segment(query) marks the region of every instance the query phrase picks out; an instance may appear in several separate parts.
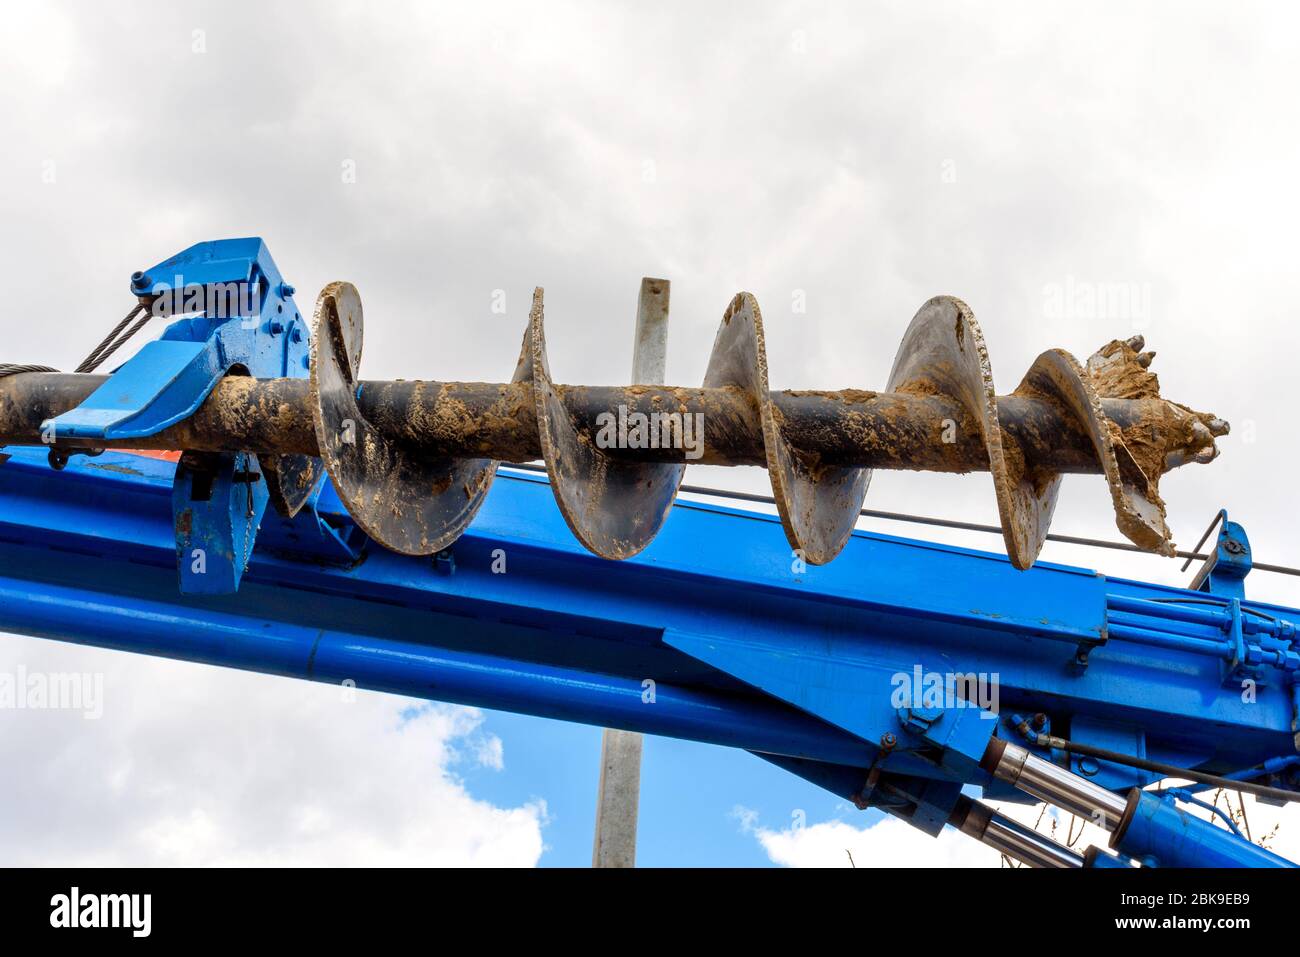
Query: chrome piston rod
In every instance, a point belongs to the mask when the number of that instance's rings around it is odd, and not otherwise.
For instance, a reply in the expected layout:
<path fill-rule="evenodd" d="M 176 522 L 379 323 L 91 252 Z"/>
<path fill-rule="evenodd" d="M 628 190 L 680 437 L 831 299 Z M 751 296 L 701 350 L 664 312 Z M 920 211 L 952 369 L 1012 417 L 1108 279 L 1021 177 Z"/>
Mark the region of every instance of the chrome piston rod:
<path fill-rule="evenodd" d="M 1095 824 L 1110 832 L 1116 829 L 1125 813 L 1127 800 L 1094 783 L 1031 753 L 1027 749 L 1000 739 L 992 739 L 980 765 L 998 778 L 1041 800 Z"/>
<path fill-rule="evenodd" d="M 949 823 L 963 832 L 1000 853 L 1034 868 L 1081 868 L 1085 862 L 1083 856 L 1039 833 L 1003 815 L 984 803 L 970 799 L 962 795 L 949 819 Z"/>

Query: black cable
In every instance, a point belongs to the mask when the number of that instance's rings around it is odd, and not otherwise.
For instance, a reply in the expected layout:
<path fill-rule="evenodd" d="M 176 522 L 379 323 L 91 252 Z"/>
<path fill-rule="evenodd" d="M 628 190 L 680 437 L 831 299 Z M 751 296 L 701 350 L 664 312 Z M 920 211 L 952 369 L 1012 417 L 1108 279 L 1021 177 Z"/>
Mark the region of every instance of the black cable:
<path fill-rule="evenodd" d="M 118 339 L 119 334 L 145 307 L 141 302 L 134 307 L 75 369 L 76 373 L 88 373 L 94 371 L 106 359 L 145 325 L 152 316 L 148 313 Z"/>
<path fill-rule="evenodd" d="M 1154 603 L 1173 604 L 1199 604 L 1208 605 L 1221 609 L 1227 608 L 1227 599 L 1209 599 L 1174 597 L 1167 598 L 1156 598 L 1144 599 Z M 1241 612 L 1275 623 L 1280 620 L 1276 617 L 1248 607 L 1242 606 Z"/>
<path fill-rule="evenodd" d="M 996 526 L 880 510 L 862 509 L 859 514 L 864 517 L 896 521 L 968 531 L 1003 534 L 1002 527 Z M 1046 537 L 1048 541 L 1126 551 L 1144 554 L 1152 553 L 1133 544 L 1075 536 L 1049 533 Z M 766 495 L 682 484 L 678 491 L 744 501 L 775 505 L 775 498 Z M 1296 576 L 1300 576 L 1300 568 L 1262 563 L 1251 563 L 1254 569 Z M 1177 550 L 1174 557 L 1204 560 L 1211 556 L 1202 553 Z M 533 472 L 546 473 L 545 465 L 525 464 L 512 464 L 511 467 Z"/>
<path fill-rule="evenodd" d="M 96 357 L 91 365 L 84 371 L 91 372 L 96 369 L 119 348 L 135 335 L 140 329 L 147 324 L 152 317 L 146 314 L 115 342 Z"/>
<path fill-rule="evenodd" d="M 1210 535 L 1218 524 L 1226 519 L 1226 510 L 1220 509 L 1197 543 L 1193 550 L 1198 551 L 1208 539 Z M 1193 560 L 1189 558 L 1184 564 L 1180 570 L 1185 572 Z"/>
<path fill-rule="evenodd" d="M 1300 793 L 1220 776 L 1150 760 L 1075 742 L 1049 735 L 1035 734 L 1035 738 L 1040 745 L 1161 774 L 1166 777 L 1182 778 L 1214 786 L 1241 791 L 1263 797 L 1289 802 L 1300 802 Z"/>
<path fill-rule="evenodd" d="M 75 369 L 75 373 L 88 373 L 93 371 L 142 328 L 153 316 L 147 311 L 133 326 L 123 334 L 127 326 L 146 306 L 142 303 L 137 303 L 128 313 L 90 353 Z M 27 364 L 0 364 L 0 377 L 30 372 L 55 373 L 61 371 L 48 366 Z"/>

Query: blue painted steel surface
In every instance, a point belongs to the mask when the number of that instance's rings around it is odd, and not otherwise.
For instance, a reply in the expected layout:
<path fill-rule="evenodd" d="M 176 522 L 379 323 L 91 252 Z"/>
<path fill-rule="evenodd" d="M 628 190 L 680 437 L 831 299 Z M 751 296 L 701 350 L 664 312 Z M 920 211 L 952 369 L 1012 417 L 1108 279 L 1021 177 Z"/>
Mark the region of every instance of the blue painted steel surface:
<path fill-rule="evenodd" d="M 258 377 L 305 376 L 310 330 L 292 302 L 292 287 L 285 284 L 263 241 L 256 238 L 202 242 L 132 278 L 132 293 L 155 298 L 149 307 L 157 317 L 177 317 L 160 338 L 145 345 L 77 408 L 64 413 L 47 424 L 59 439 L 128 439 L 152 435 L 192 414 L 224 375 L 233 368 Z"/>
<path fill-rule="evenodd" d="M 676 736 L 748 749 L 839 794 L 884 808 L 932 834 L 941 828 L 963 785 L 981 785 L 990 799 L 1011 797 L 976 765 L 992 734 L 1012 738 L 1014 729 L 951 697 L 942 678 L 984 675 L 999 700 L 978 702 L 1004 715 L 1046 713 L 1058 733 L 1147 757 L 1215 772 L 1238 772 L 1295 752 L 1294 609 L 1214 598 L 1187 590 L 1108 578 L 1091 571 L 1043 563 L 1020 573 L 1002 556 L 856 531 L 839 560 L 828 566 L 793 566 L 776 517 L 680 500 L 662 535 L 640 556 L 618 564 L 592 557 L 571 538 L 542 477 L 506 470 L 441 575 L 430 561 L 366 547 L 328 488 L 314 507 L 258 543 L 237 595 L 177 595 L 167 504 L 174 478 L 171 463 L 109 453 L 52 474 L 37 451 L 16 449 L 0 471 L 0 629 L 260 671 Z M 1261 677 L 1252 703 L 1224 667 L 1234 653 Z M 1101 767 L 1092 779 L 1122 793 L 1133 785 L 1133 774 Z M 1279 763 L 1269 783 L 1294 788 L 1295 765 Z M 930 675 L 941 677 L 934 701 L 922 693 Z"/>
<path fill-rule="evenodd" d="M 209 393 L 226 371 L 220 352 L 213 341 L 180 341 L 159 339 L 148 343 L 77 407 L 43 424 L 43 433 L 52 438 L 93 441 L 114 438 L 138 438 L 153 434 L 188 417 Z"/>
<path fill-rule="evenodd" d="M 1138 791 L 1133 798 L 1137 803 L 1126 826 L 1117 831 L 1116 848 L 1129 856 L 1150 865 L 1173 867 L 1280 867 L 1293 868 L 1298 866 L 1283 858 L 1177 806 L 1171 797 L 1158 797 L 1150 792 Z"/>
<path fill-rule="evenodd" d="M 268 501 L 268 491 L 255 454 L 235 453 L 218 456 L 209 471 L 191 469 L 184 458 L 177 466 L 172 500 L 180 591 L 189 594 L 230 594 L 236 591 L 248 562 Z"/>
<path fill-rule="evenodd" d="M 1145 739 L 1141 731 L 1131 724 L 1117 723 L 1090 715 L 1075 715 L 1070 722 L 1069 733 L 1070 740 L 1096 747 L 1145 758 Z M 1111 790 L 1120 792 L 1135 786 L 1147 786 L 1160 778 L 1158 774 L 1098 760 L 1096 758 L 1053 751 L 1053 759 L 1081 775 Z"/>
<path fill-rule="evenodd" d="M 131 278 L 131 289 L 155 315 L 175 318 L 159 339 L 148 343 L 82 403 L 43 425 L 47 441 L 129 439 L 152 435 L 192 415 L 224 375 L 234 372 L 259 377 L 306 377 L 311 331 L 292 300 L 294 289 L 285 282 L 261 238 L 201 242 Z M 176 559 L 180 591 L 189 594 L 230 594 L 237 590 L 268 502 L 267 484 L 255 456 L 241 453 L 220 453 L 183 462 L 176 474 L 173 501 Z"/>

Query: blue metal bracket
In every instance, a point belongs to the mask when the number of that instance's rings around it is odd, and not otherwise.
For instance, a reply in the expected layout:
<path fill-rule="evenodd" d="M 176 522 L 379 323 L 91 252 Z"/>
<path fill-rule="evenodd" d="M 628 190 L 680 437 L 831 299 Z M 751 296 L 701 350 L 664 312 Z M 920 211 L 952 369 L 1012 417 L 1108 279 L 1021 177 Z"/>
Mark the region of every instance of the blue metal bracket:
<path fill-rule="evenodd" d="M 256 534 L 268 501 L 268 493 L 255 456 L 246 453 L 220 454 L 184 453 L 178 466 L 173 491 L 173 503 L 180 588 L 182 594 L 203 595 L 229 594 L 235 592 L 251 554 Z"/>
<path fill-rule="evenodd" d="M 1077 716 L 1070 723 L 1069 738 L 1077 742 L 1143 758 L 1156 757 L 1147 753 L 1145 735 L 1140 727 L 1086 716 Z M 1093 781 L 1112 791 L 1121 791 L 1131 786 L 1145 787 L 1159 778 L 1158 774 L 1108 762 L 1084 755 L 1072 755 L 1053 749 L 1053 760 L 1064 764 L 1076 773 Z M 1182 760 L 1189 765 L 1204 761 L 1205 755 L 1198 755 L 1196 760 L 1186 760 L 1182 754 L 1162 754 L 1158 757 L 1171 763 Z"/>
<path fill-rule="evenodd" d="M 264 243 L 258 238 L 202 242 L 146 271 L 133 274 L 130 288 L 158 318 L 177 318 L 156 341 L 147 344 L 80 405 L 47 423 L 57 440 L 97 441 L 151 436 L 191 415 L 225 374 L 234 368 L 258 377 L 282 377 L 305 374 L 309 331 L 292 301 L 293 288 L 285 284 Z"/>
<path fill-rule="evenodd" d="M 190 416 L 226 371 L 217 339 L 200 342 L 156 340 L 148 343 L 79 406 L 49 421 L 42 428 L 52 438 L 88 442 L 149 436 Z"/>
<path fill-rule="evenodd" d="M 1189 587 L 1194 590 L 1237 599 L 1245 599 L 1244 582 L 1252 567 L 1250 543 L 1243 527 L 1238 523 L 1229 520 L 1226 509 L 1219 512 L 1215 520 L 1219 527 L 1215 548 L 1197 573 Z"/>
<path fill-rule="evenodd" d="M 850 639 L 794 634 L 752 636 L 742 639 L 671 632 L 664 633 L 663 642 L 847 732 L 880 749 L 872 770 L 960 781 L 977 774 L 977 766 L 996 728 L 996 715 L 956 693 L 956 677 L 966 678 L 945 656 L 926 654 L 923 662 L 896 649 L 893 659 Z"/>
<path fill-rule="evenodd" d="M 264 242 L 259 237 L 201 242 L 131 278 L 131 290 L 155 316 L 174 319 L 158 340 L 146 344 L 83 403 L 44 424 L 48 441 L 93 448 L 97 442 L 148 437 L 191 416 L 227 373 L 266 378 L 307 376 L 311 333 L 293 301 L 293 287 L 285 283 Z M 227 594 L 238 590 L 269 496 L 275 496 L 277 508 L 290 517 L 319 494 L 322 476 L 310 460 L 299 456 L 273 457 L 269 463 L 241 453 L 186 454 L 177 470 L 173 495 L 176 548 L 182 594 Z M 292 502 L 282 491 L 281 471 L 294 478 Z"/>

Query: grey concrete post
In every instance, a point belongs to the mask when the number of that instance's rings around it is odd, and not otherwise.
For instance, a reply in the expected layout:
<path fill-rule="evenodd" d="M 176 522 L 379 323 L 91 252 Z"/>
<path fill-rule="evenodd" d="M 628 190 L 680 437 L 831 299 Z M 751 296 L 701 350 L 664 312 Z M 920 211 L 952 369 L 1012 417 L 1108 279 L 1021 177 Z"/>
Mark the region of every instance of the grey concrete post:
<path fill-rule="evenodd" d="M 641 733 L 606 729 L 602 739 L 601 765 L 592 863 L 592 867 L 635 867 L 635 860 L 643 738 Z M 633 363 L 632 383 L 641 385 L 664 384 L 666 380 L 666 347 L 670 284 L 667 280 L 644 278 L 640 286 Z"/>

